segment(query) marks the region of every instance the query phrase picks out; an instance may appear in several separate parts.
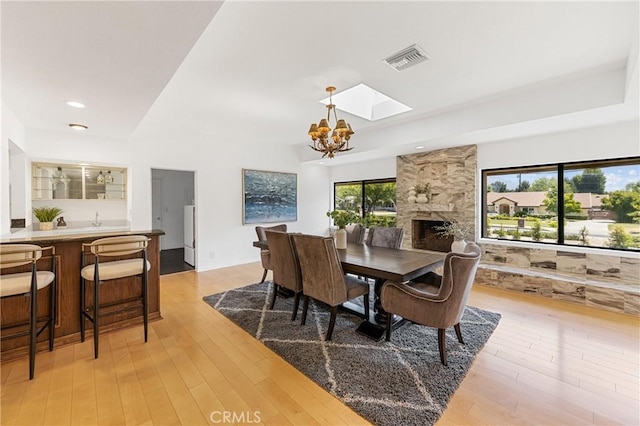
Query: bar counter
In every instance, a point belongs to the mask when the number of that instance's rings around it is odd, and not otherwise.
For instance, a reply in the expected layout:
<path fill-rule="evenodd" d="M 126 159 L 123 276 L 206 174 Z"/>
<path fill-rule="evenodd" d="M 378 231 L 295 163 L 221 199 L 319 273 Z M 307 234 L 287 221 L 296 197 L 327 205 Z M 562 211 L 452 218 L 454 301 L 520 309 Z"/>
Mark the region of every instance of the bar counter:
<path fill-rule="evenodd" d="M 53 231 L 23 231 L 2 236 L 0 240 L 1 244 L 35 244 L 43 247 L 54 246 L 58 282 L 57 291 L 57 312 L 55 324 L 55 347 L 80 341 L 80 272 L 82 243 L 88 243 L 100 238 L 116 236 L 135 235 L 145 235 L 150 238 L 147 250 L 147 257 L 152 266 L 148 273 L 149 295 L 149 321 L 161 319 L 159 286 L 160 256 L 160 237 L 165 232 L 161 230 L 131 231 L 125 228 L 116 229 L 100 228 Z M 141 277 L 129 277 L 105 282 L 100 289 L 101 306 L 112 302 L 133 299 L 141 295 Z M 2 299 L 0 309 L 2 326 L 23 324 L 25 330 L 27 329 L 29 297 L 12 297 Z M 142 309 L 101 318 L 101 333 L 113 330 L 134 326 L 139 327 L 142 334 Z M 28 355 L 28 336 L 3 341 L 1 347 L 2 362 Z M 43 319 L 48 315 L 51 286 L 38 292 L 38 318 Z M 38 339 L 38 351 L 47 348 L 45 332 Z M 93 339 L 90 325 L 87 331 L 87 339 Z M 88 289 L 87 300 L 92 300 L 92 290 Z M 43 267 L 48 268 L 52 265 L 44 263 Z"/>

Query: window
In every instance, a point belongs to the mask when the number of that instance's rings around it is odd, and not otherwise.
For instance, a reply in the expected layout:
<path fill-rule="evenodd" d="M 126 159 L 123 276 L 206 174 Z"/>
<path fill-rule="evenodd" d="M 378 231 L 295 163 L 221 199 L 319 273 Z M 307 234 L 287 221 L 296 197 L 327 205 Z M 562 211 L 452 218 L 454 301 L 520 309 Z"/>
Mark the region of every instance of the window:
<path fill-rule="evenodd" d="M 640 156 L 635 158 L 549 165 L 483 171 L 483 237 L 545 243 L 631 250 L 640 250 Z"/>
<path fill-rule="evenodd" d="M 377 180 L 371 180 L 337 183 L 334 184 L 334 205 L 336 210 L 348 210 L 357 212 L 361 217 L 366 218 L 366 222 L 368 226 L 396 226 L 396 183 L 395 179 L 379 179 Z"/>

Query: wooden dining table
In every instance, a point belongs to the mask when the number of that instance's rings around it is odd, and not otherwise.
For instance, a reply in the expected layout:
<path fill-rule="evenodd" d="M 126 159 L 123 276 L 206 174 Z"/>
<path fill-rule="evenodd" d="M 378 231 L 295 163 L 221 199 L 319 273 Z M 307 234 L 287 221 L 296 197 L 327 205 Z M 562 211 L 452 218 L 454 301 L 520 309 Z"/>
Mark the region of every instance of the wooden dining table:
<path fill-rule="evenodd" d="M 374 318 L 377 322 L 372 322 L 368 319 L 359 327 L 358 331 L 376 340 L 381 338 L 385 328 L 376 323 L 384 324 L 386 320 L 386 312 L 381 308 L 380 295 L 381 287 L 385 280 L 390 280 L 400 282 L 406 282 L 423 275 L 434 270 L 443 264 L 446 253 L 432 251 L 378 247 L 361 244 L 349 243 L 346 249 L 337 249 L 338 255 L 344 272 L 364 277 L 375 279 L 374 294 Z M 264 241 L 254 241 L 253 246 L 266 249 L 269 245 Z M 346 310 L 354 310 L 352 304 L 345 304 Z"/>

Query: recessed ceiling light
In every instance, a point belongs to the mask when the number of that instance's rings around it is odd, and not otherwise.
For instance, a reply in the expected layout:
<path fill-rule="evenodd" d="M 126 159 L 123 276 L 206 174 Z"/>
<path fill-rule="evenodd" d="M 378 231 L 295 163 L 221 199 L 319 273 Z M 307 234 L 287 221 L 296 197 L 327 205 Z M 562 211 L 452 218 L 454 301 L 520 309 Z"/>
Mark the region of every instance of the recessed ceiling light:
<path fill-rule="evenodd" d="M 325 163 L 321 161 L 322 162 L 317 163 L 321 165 Z"/>
<path fill-rule="evenodd" d="M 71 107 L 78 108 L 85 108 L 85 106 L 83 103 L 75 101 L 69 101 L 65 103 Z"/>
<path fill-rule="evenodd" d="M 88 129 L 88 127 L 84 125 L 80 124 L 70 123 L 69 126 L 70 127 L 73 129 L 78 130 L 84 130 Z"/>
<path fill-rule="evenodd" d="M 415 149 L 422 149 L 425 147 L 421 145 L 420 146 L 416 146 Z"/>

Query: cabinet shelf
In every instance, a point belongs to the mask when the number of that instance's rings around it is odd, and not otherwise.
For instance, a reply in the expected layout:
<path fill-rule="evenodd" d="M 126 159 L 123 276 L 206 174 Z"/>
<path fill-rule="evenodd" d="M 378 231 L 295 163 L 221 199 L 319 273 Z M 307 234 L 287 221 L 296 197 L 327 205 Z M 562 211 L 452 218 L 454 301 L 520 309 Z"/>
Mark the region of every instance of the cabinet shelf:
<path fill-rule="evenodd" d="M 107 166 L 103 167 L 70 165 L 66 164 L 38 163 L 32 163 L 32 200 L 77 199 L 101 199 L 122 200 L 126 199 L 126 175 L 127 169 Z M 106 171 L 106 176 L 111 176 L 112 183 L 97 183 L 96 179 L 101 173 L 104 177 Z"/>

